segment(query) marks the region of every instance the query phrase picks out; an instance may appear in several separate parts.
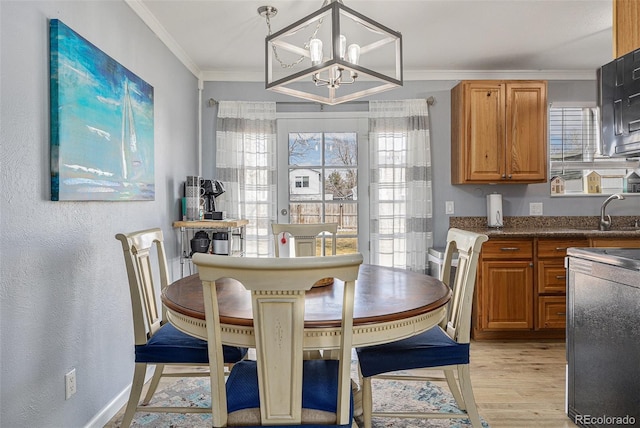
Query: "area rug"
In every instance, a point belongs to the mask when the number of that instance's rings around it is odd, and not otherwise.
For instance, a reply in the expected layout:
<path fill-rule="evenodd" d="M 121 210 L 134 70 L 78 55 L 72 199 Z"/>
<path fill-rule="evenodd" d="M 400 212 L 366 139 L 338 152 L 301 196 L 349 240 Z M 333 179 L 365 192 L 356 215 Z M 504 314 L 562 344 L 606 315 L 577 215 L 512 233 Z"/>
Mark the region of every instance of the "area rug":
<path fill-rule="evenodd" d="M 448 391 L 432 383 L 415 383 L 374 380 L 374 404 L 377 409 L 391 411 L 402 408 L 407 409 L 420 409 L 426 411 L 438 409 L 453 413 L 460 413 L 452 396 Z M 175 378 L 165 383 L 161 383 L 150 405 L 159 405 L 206 407 L 210 405 L 210 388 L 208 378 Z M 155 428 L 159 427 L 174 428 L 198 428 L 211 427 L 211 416 L 207 414 L 174 414 L 137 412 L 131 427 Z M 373 418 L 373 428 L 461 428 L 472 427 L 468 419 L 442 419 L 420 420 Z M 483 427 L 488 428 L 488 424 L 483 420 Z M 361 421 L 357 418 L 357 422 L 362 426 Z"/>

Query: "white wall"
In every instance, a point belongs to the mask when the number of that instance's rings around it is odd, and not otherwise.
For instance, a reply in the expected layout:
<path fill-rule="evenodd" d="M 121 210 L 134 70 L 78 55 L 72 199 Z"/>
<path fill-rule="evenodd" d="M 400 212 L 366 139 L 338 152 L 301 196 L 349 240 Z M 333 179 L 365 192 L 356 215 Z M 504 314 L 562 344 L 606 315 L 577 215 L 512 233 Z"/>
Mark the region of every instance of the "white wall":
<path fill-rule="evenodd" d="M 128 288 L 120 243 L 113 238 L 116 233 L 158 226 L 164 230 L 173 278 L 179 275 L 177 237 L 170 224 L 178 217 L 178 200 L 181 184 L 186 175 L 197 174 L 197 138 L 198 92 L 197 80 L 166 48 L 123 1 L 1 1 L 0 6 L 0 187 L 1 191 L 0 228 L 0 427 L 59 427 L 102 426 L 121 405 L 121 393 L 130 385 L 133 368 L 133 337 Z M 155 165 L 156 199 L 152 202 L 51 202 L 49 184 L 49 122 L 48 21 L 51 17 L 59 19 L 154 87 L 155 103 Z M 77 373 L 77 394 L 65 402 L 64 374 L 74 367 Z"/>

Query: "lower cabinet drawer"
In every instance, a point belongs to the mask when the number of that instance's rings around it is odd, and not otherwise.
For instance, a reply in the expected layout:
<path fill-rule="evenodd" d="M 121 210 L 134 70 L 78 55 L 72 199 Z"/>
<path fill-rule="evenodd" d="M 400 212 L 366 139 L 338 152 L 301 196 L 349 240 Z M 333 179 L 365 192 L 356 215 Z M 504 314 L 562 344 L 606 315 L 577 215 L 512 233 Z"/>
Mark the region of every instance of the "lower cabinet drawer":
<path fill-rule="evenodd" d="M 623 239 L 619 238 L 591 238 L 591 247 L 609 247 L 632 248 L 640 248 L 640 239 L 628 238 Z"/>
<path fill-rule="evenodd" d="M 537 284 L 538 293 L 543 294 L 553 293 L 560 294 L 565 294 L 566 290 L 566 271 L 563 260 L 546 260 L 544 261 L 538 261 L 537 266 L 538 267 Z"/>
<path fill-rule="evenodd" d="M 589 247 L 589 239 L 548 239 L 538 238 L 537 252 L 538 258 L 545 258 L 554 257 L 565 258 L 567 248 L 574 247 Z"/>
<path fill-rule="evenodd" d="M 540 296 L 538 299 L 538 316 L 536 322 L 536 329 L 564 329 L 566 325 L 566 296 Z"/>
<path fill-rule="evenodd" d="M 533 240 L 529 239 L 517 240 L 497 240 L 491 239 L 484 243 L 482 249 L 482 255 L 483 259 L 503 259 L 507 260 L 518 259 L 529 259 L 533 257 Z"/>

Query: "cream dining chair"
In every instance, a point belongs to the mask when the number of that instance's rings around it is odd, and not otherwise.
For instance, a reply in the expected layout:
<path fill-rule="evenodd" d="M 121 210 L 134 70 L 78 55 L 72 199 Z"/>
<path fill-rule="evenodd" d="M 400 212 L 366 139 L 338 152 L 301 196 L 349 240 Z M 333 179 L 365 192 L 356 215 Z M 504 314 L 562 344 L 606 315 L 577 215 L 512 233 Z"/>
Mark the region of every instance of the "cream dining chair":
<path fill-rule="evenodd" d="M 354 290 L 362 257 L 360 253 L 322 257 L 276 258 L 231 257 L 199 253 L 192 256 L 203 284 L 211 377 L 213 427 L 236 426 L 297 426 L 305 424 L 334 427 L 356 427 L 353 417 L 353 401 L 350 376 L 351 349 L 352 345 Z M 329 276 L 344 280 L 343 298 L 339 353 L 337 359 L 303 360 L 304 334 L 305 295 L 317 280 Z M 256 361 L 244 360 L 234 365 L 225 385 L 222 369 L 222 351 L 220 319 L 216 291 L 216 281 L 239 281 L 251 294 L 256 352 Z"/>
<path fill-rule="evenodd" d="M 328 232 L 331 236 L 332 248 L 331 255 L 336 255 L 336 240 L 338 227 L 338 223 L 322 223 L 300 224 L 272 223 L 272 232 L 274 236 L 275 252 L 276 257 L 280 257 L 280 244 L 294 238 L 294 254 L 289 256 L 300 257 L 317 256 L 317 241 L 320 234 Z M 322 358 L 322 350 L 308 350 L 304 352 L 304 359 L 313 359 Z M 317 281 L 313 287 L 326 286 L 333 284 L 334 279 L 331 277 L 325 277 Z M 322 240 L 323 250 L 326 250 L 324 240 Z"/>
<path fill-rule="evenodd" d="M 474 428 L 481 428 L 481 421 L 477 409 L 471 383 L 469 367 L 469 353 L 472 304 L 478 260 L 482 244 L 489 239 L 486 235 L 451 228 L 448 232 L 444 263 L 439 279 L 452 288 L 453 295 L 448 307 L 447 315 L 440 325 L 418 335 L 392 343 L 368 347 L 356 348 L 361 376 L 363 408 L 364 428 L 372 428 L 372 417 L 384 417 L 430 419 L 469 418 Z M 446 381 L 462 413 L 437 412 L 386 412 L 373 410 L 372 395 L 372 379 L 425 382 L 430 381 Z M 450 276 L 453 254 L 458 252 L 458 263 L 453 284 Z M 443 372 L 444 377 L 425 376 L 423 372 L 437 370 Z M 404 373 L 392 373 L 398 371 L 407 371 Z"/>
<path fill-rule="evenodd" d="M 332 247 L 331 250 L 331 255 L 336 255 L 336 240 L 338 228 L 338 223 L 289 224 L 279 223 L 272 223 L 272 232 L 274 236 L 276 257 L 280 257 L 280 244 L 284 240 L 286 243 L 292 236 L 294 239 L 294 257 L 311 256 L 317 256 L 317 240 L 320 234 L 327 231 L 331 236 Z"/>
<path fill-rule="evenodd" d="M 157 279 L 162 290 L 168 285 L 168 271 L 162 231 L 159 227 L 126 234 L 120 233 L 115 236 L 122 245 L 130 292 L 133 318 L 135 350 L 135 365 L 129 400 L 120 426 L 124 428 L 129 427 L 136 412 L 195 413 L 211 412 L 211 408 L 184 407 L 160 407 L 148 406 L 162 377 L 202 377 L 209 376 L 207 342 L 184 333 L 178 330 L 165 320 L 165 311 L 159 312 L 156 291 Z M 247 352 L 246 348 L 224 346 L 222 361 L 229 366 L 244 358 Z M 140 402 L 148 365 L 155 365 L 155 370 L 144 399 Z M 177 372 L 164 372 L 165 368 L 170 365 L 193 366 L 203 366 L 201 370 L 187 369 Z M 152 258 L 157 259 L 157 266 L 153 267 Z M 154 272 L 158 274 L 156 279 Z"/>

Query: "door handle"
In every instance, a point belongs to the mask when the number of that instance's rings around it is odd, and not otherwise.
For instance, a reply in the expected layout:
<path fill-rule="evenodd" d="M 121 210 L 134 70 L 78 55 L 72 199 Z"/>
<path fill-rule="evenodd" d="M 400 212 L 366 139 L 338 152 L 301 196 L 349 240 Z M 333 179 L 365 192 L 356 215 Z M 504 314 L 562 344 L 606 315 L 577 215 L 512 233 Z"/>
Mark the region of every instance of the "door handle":
<path fill-rule="evenodd" d="M 288 214 L 288 210 L 286 209 L 282 209 L 280 213 L 282 214 L 280 215 L 286 216 Z"/>

